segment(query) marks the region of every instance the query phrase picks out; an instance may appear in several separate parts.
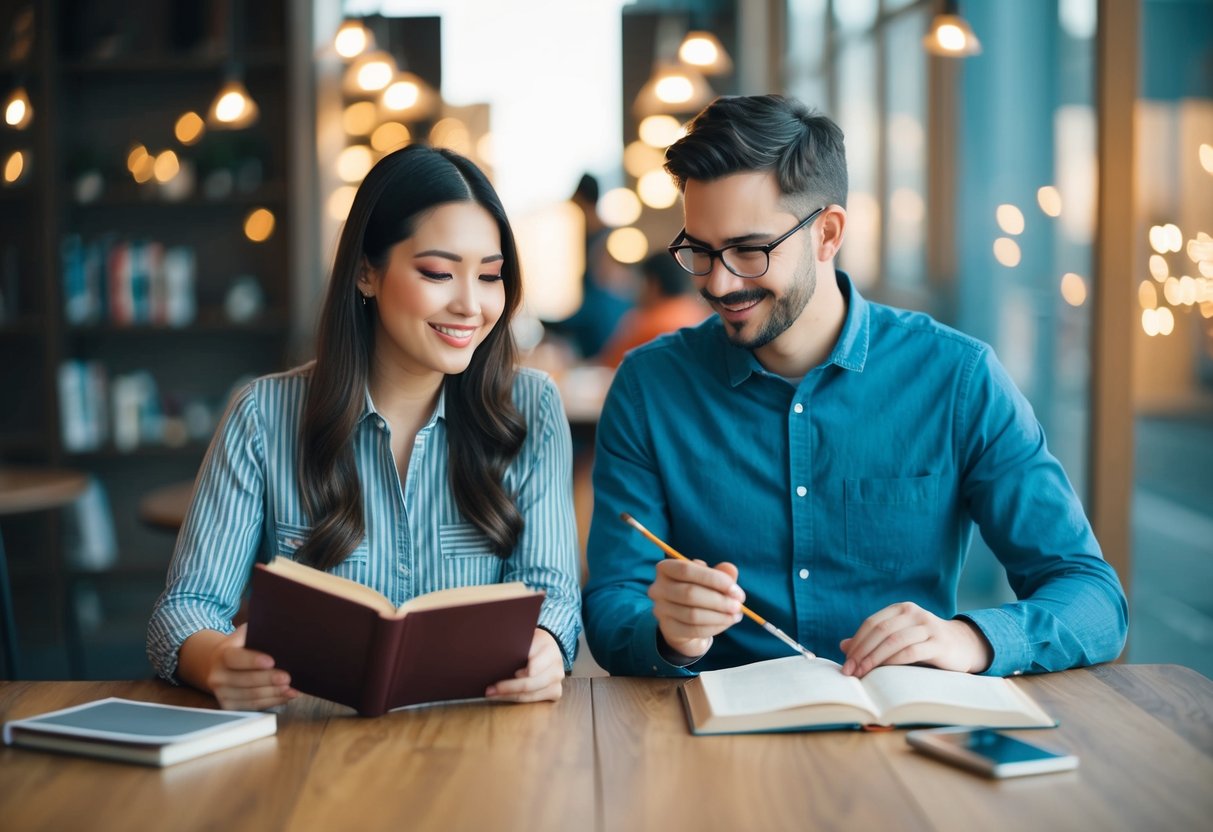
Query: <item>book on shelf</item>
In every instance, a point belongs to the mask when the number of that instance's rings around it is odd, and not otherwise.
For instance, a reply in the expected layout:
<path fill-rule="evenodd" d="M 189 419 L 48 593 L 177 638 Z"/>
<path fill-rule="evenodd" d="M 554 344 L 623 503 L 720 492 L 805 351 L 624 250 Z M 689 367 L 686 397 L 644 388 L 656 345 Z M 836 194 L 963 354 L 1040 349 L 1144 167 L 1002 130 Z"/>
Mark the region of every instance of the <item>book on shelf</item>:
<path fill-rule="evenodd" d="M 276 714 L 265 712 L 225 711 L 151 703 L 111 697 L 29 718 L 9 721 L 4 724 L 3 735 L 5 744 L 34 749 L 76 754 L 155 766 L 167 766 L 276 734 Z"/>
<path fill-rule="evenodd" d="M 290 673 L 292 688 L 352 707 L 367 717 L 408 705 L 482 697 L 487 686 L 512 676 L 526 664 L 544 594 L 519 582 L 451 588 L 418 596 L 397 607 L 377 591 L 350 580 L 278 556 L 268 564 L 257 564 L 252 579 L 246 646 L 273 656 L 276 666 Z"/>
<path fill-rule="evenodd" d="M 967 725 L 1004 728 L 1053 727 L 1057 724 L 1040 706 L 1011 680 L 916 666 L 879 666 L 860 679 L 842 674 L 840 664 L 824 659 L 795 656 L 702 673 L 680 687 L 692 734 L 771 732 L 914 725 Z"/>
<path fill-rule="evenodd" d="M 188 246 L 167 247 L 159 241 L 139 240 L 121 240 L 111 232 L 87 243 L 77 234 L 66 234 L 60 246 L 65 320 L 72 325 L 88 325 L 106 322 L 117 326 L 150 325 L 179 327 L 190 324 L 196 318 L 196 257 L 194 249 Z"/>

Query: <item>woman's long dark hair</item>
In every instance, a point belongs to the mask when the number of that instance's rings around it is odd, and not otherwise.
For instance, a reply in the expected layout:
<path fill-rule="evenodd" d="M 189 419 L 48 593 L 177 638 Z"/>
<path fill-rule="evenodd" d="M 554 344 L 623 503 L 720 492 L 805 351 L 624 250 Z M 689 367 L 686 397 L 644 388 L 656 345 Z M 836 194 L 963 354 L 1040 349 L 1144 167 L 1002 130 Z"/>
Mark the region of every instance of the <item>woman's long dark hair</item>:
<path fill-rule="evenodd" d="M 511 396 L 517 355 L 509 324 L 521 300 L 521 279 L 514 237 L 498 196 L 484 174 L 469 160 L 448 150 L 412 145 L 385 156 L 371 169 L 358 190 L 339 240 L 332 276 L 318 328 L 317 355 L 300 428 L 299 488 L 313 525 L 311 534 L 296 555 L 302 561 L 326 570 L 338 564 L 358 545 L 365 533 L 361 488 L 354 462 L 353 433 L 364 407 L 375 337 L 376 303 L 364 304 L 356 285 L 367 264 L 379 270 L 387 265 L 392 247 L 411 236 L 424 213 L 443 204 L 471 201 L 487 210 L 497 223 L 504 259 L 502 273 L 506 299 L 502 316 L 476 350 L 465 372 L 444 379 L 446 424 L 449 438 L 450 482 L 460 512 L 487 536 L 499 556 L 508 557 L 522 532 L 523 518 L 503 484 L 504 473 L 526 439 L 526 425 Z"/>

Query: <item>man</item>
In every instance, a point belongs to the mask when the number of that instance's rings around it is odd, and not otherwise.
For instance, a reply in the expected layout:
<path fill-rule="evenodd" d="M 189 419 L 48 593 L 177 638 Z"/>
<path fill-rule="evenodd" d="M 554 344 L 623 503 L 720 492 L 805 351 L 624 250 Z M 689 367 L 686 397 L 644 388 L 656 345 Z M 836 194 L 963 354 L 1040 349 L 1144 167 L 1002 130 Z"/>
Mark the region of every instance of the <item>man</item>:
<path fill-rule="evenodd" d="M 783 644 L 740 616 L 742 602 L 815 652 L 843 663 L 843 673 L 860 677 L 878 665 L 920 663 L 957 671 L 1002 675 L 1056 670 L 1114 659 L 1124 645 L 1127 605 L 1117 576 L 1104 560 L 1082 508 L 1029 406 L 988 346 L 919 314 L 867 302 L 834 263 L 846 230 L 847 177 L 842 133 L 834 123 L 793 100 L 773 95 L 717 99 L 694 119 L 687 135 L 668 150 L 666 168 L 684 192 L 685 229 L 670 248 L 718 316 L 634 350 L 618 370 L 600 420 L 594 475 L 595 506 L 588 548 L 590 579 L 584 594 L 585 633 L 596 660 L 614 674 L 681 675 L 791 654 Z M 956 613 L 956 587 L 975 523 L 1004 566 L 1018 602 Z M 618 519 L 626 511 L 697 563 L 663 559 L 660 550 Z"/>
<path fill-rule="evenodd" d="M 616 368 L 628 350 L 652 340 L 662 334 L 699 323 L 711 312 L 694 291 L 690 274 L 665 252 L 647 257 L 641 265 L 643 285 L 635 307 L 620 322 L 614 334 L 595 358 L 597 363 Z"/>

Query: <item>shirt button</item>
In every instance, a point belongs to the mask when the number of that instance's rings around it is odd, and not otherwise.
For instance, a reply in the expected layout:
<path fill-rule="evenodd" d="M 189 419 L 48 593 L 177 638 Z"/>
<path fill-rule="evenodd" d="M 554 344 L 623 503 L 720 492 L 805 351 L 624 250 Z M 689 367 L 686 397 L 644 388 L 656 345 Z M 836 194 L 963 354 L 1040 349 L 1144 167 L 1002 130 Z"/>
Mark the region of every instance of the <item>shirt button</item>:
<path fill-rule="evenodd" d="M 803 580 L 807 580 L 810 574 L 808 568 L 803 568 L 799 570 L 799 577 Z"/>
<path fill-rule="evenodd" d="M 805 407 L 800 403 L 796 403 L 793 408 L 794 412 L 798 414 L 803 413 Z"/>
<path fill-rule="evenodd" d="M 1022 670 L 1017 670 L 1013 671 L 1012 675 L 1017 676 L 1022 675 Z"/>
<path fill-rule="evenodd" d="M 796 489 L 796 494 L 800 497 L 806 496 L 807 492 L 807 488 L 803 486 L 798 486 Z"/>
<path fill-rule="evenodd" d="M 386 425 L 385 426 L 385 422 L 382 418 L 378 418 L 380 419 L 377 419 L 377 424 L 380 429 L 384 429 Z"/>

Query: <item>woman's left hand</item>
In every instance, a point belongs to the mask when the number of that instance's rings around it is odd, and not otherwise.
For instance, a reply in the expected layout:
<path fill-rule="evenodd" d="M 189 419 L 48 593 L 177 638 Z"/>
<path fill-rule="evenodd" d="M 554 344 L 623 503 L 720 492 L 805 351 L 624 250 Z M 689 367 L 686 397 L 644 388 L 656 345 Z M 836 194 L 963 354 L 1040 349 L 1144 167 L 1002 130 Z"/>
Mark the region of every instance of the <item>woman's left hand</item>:
<path fill-rule="evenodd" d="M 515 678 L 501 681 L 487 688 L 485 695 L 489 698 L 517 702 L 558 701 L 562 694 L 562 684 L 565 677 L 563 655 L 553 636 L 545 630 L 536 628 L 529 653 L 527 665 L 515 673 Z"/>

